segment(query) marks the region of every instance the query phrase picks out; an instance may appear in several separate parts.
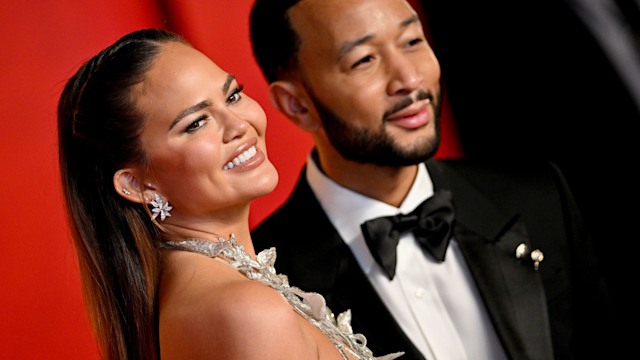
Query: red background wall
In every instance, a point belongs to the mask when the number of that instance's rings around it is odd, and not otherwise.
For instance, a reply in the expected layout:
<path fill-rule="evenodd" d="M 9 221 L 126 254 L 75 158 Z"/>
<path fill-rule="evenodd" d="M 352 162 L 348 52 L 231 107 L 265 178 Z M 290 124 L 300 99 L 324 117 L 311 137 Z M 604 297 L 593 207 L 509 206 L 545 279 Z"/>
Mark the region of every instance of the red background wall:
<path fill-rule="evenodd" d="M 83 305 L 74 251 L 65 222 L 57 165 L 56 116 L 57 100 L 66 80 L 84 61 L 129 31 L 147 27 L 160 27 L 178 31 L 226 70 L 237 75 L 246 86 L 247 93 L 263 104 L 269 119 L 268 142 L 270 158 L 279 170 L 281 177 L 280 184 L 272 194 L 253 203 L 251 221 L 253 225 L 270 213 L 290 192 L 311 146 L 310 137 L 296 129 L 271 106 L 267 97 L 267 87 L 252 57 L 248 37 L 248 13 L 253 0 L 219 1 L 157 1 L 147 0 L 107 1 L 0 0 L 0 169 L 0 267 L 0 359 L 97 359 L 98 355 Z M 449 111 L 445 106 L 443 124 L 444 143 L 437 157 L 460 157 L 461 153 Z"/>

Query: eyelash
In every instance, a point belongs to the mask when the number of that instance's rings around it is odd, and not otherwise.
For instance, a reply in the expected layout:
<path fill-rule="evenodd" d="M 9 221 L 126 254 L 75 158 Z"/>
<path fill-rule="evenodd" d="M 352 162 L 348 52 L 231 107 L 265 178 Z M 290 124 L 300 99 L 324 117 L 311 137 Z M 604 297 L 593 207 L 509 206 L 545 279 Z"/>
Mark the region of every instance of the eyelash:
<path fill-rule="evenodd" d="M 365 63 L 370 62 L 373 57 L 374 56 L 368 55 L 359 60 L 350 67 L 354 69 L 360 65 Z M 424 40 L 423 38 L 419 37 L 417 37 L 407 42 L 408 47 L 413 47 L 423 42 Z"/>
<path fill-rule="evenodd" d="M 424 40 L 423 38 L 419 37 L 420 38 L 416 38 L 410 41 L 409 44 L 410 46 L 414 46 L 418 44 L 423 42 Z"/>
<path fill-rule="evenodd" d="M 202 122 L 208 119 L 211 116 L 204 114 L 195 119 L 192 123 L 189 124 L 185 130 L 186 133 L 191 133 L 197 130 L 203 126 Z M 244 88 L 244 85 L 240 85 L 235 88 L 227 99 L 226 104 L 232 104 L 236 103 L 242 99 L 241 94 Z"/>
<path fill-rule="evenodd" d="M 186 133 L 191 133 L 195 131 L 205 125 L 201 124 L 201 123 L 209 118 L 209 115 L 202 114 L 204 115 L 200 115 L 196 120 L 189 124 L 185 130 Z"/>
<path fill-rule="evenodd" d="M 227 104 L 229 104 L 236 103 L 242 99 L 242 98 L 241 94 L 245 86 L 241 84 L 236 87 L 231 94 L 227 99 Z"/>
<path fill-rule="evenodd" d="M 373 58 L 371 55 L 367 55 L 359 60 L 350 67 L 353 69 L 354 69 L 360 65 L 368 62 Z"/>

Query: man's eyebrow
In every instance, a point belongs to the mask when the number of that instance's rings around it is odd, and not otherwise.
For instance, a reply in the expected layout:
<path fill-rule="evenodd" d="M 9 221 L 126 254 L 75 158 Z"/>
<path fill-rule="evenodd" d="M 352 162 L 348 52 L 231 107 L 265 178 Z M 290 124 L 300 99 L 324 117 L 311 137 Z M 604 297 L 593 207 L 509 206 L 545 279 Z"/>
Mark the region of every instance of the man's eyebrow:
<path fill-rule="evenodd" d="M 420 20 L 419 17 L 416 15 L 414 15 L 409 18 L 405 20 L 400 23 L 400 28 L 404 28 L 412 24 L 418 22 L 419 24 Z"/>
<path fill-rule="evenodd" d="M 170 130 L 175 127 L 176 124 L 185 117 L 191 114 L 211 106 L 211 102 L 208 100 L 203 100 L 187 108 L 180 112 L 177 116 L 171 123 L 169 129 Z"/>
<path fill-rule="evenodd" d="M 362 45 L 362 44 L 367 42 L 373 38 L 373 34 L 369 34 L 352 41 L 349 41 L 345 43 L 341 46 L 339 50 L 337 59 L 340 60 L 345 56 L 352 50 L 358 46 Z"/>
<path fill-rule="evenodd" d="M 368 34 L 352 41 L 348 41 L 341 46 L 338 53 L 338 61 L 341 59 L 352 50 L 356 47 L 361 45 L 372 39 L 375 36 L 372 34 Z M 420 22 L 418 15 L 414 15 L 402 21 L 399 25 L 400 28 L 405 28 L 413 23 Z"/>

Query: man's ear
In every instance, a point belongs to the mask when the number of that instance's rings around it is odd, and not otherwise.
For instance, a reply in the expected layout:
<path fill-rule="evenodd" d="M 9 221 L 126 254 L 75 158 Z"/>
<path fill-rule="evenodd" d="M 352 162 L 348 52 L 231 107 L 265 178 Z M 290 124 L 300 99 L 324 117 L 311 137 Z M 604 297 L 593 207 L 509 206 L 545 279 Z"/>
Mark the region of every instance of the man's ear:
<path fill-rule="evenodd" d="M 144 192 L 148 191 L 147 187 L 143 187 L 141 182 L 135 170 L 131 168 L 124 168 L 116 171 L 113 177 L 113 183 L 116 191 L 119 195 L 128 200 L 137 203 L 145 204 L 149 201 L 146 199 L 152 199 L 149 194 L 145 194 Z"/>
<path fill-rule="evenodd" d="M 311 101 L 307 95 L 306 90 L 300 86 L 300 84 L 285 80 L 282 80 L 271 83 L 269 87 L 269 94 L 271 103 L 282 113 L 288 117 L 297 126 L 311 133 L 319 128 L 319 124 L 317 117 L 313 115 L 314 113 Z"/>

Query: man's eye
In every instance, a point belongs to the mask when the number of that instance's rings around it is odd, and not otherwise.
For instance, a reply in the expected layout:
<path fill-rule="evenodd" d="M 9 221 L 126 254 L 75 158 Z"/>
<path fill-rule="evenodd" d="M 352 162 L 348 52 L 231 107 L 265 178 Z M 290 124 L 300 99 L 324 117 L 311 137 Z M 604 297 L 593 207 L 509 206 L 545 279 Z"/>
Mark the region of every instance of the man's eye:
<path fill-rule="evenodd" d="M 425 41 L 424 40 L 423 38 L 415 38 L 408 42 L 408 45 L 411 46 L 415 46 Z"/>
<path fill-rule="evenodd" d="M 369 55 L 362 58 L 352 65 L 352 68 L 355 68 L 361 65 L 372 61 L 373 57 Z"/>
<path fill-rule="evenodd" d="M 356 62 L 356 63 L 351 66 L 351 68 L 355 68 L 363 64 L 365 64 L 372 61 L 374 56 L 368 55 L 357 61 Z"/>

